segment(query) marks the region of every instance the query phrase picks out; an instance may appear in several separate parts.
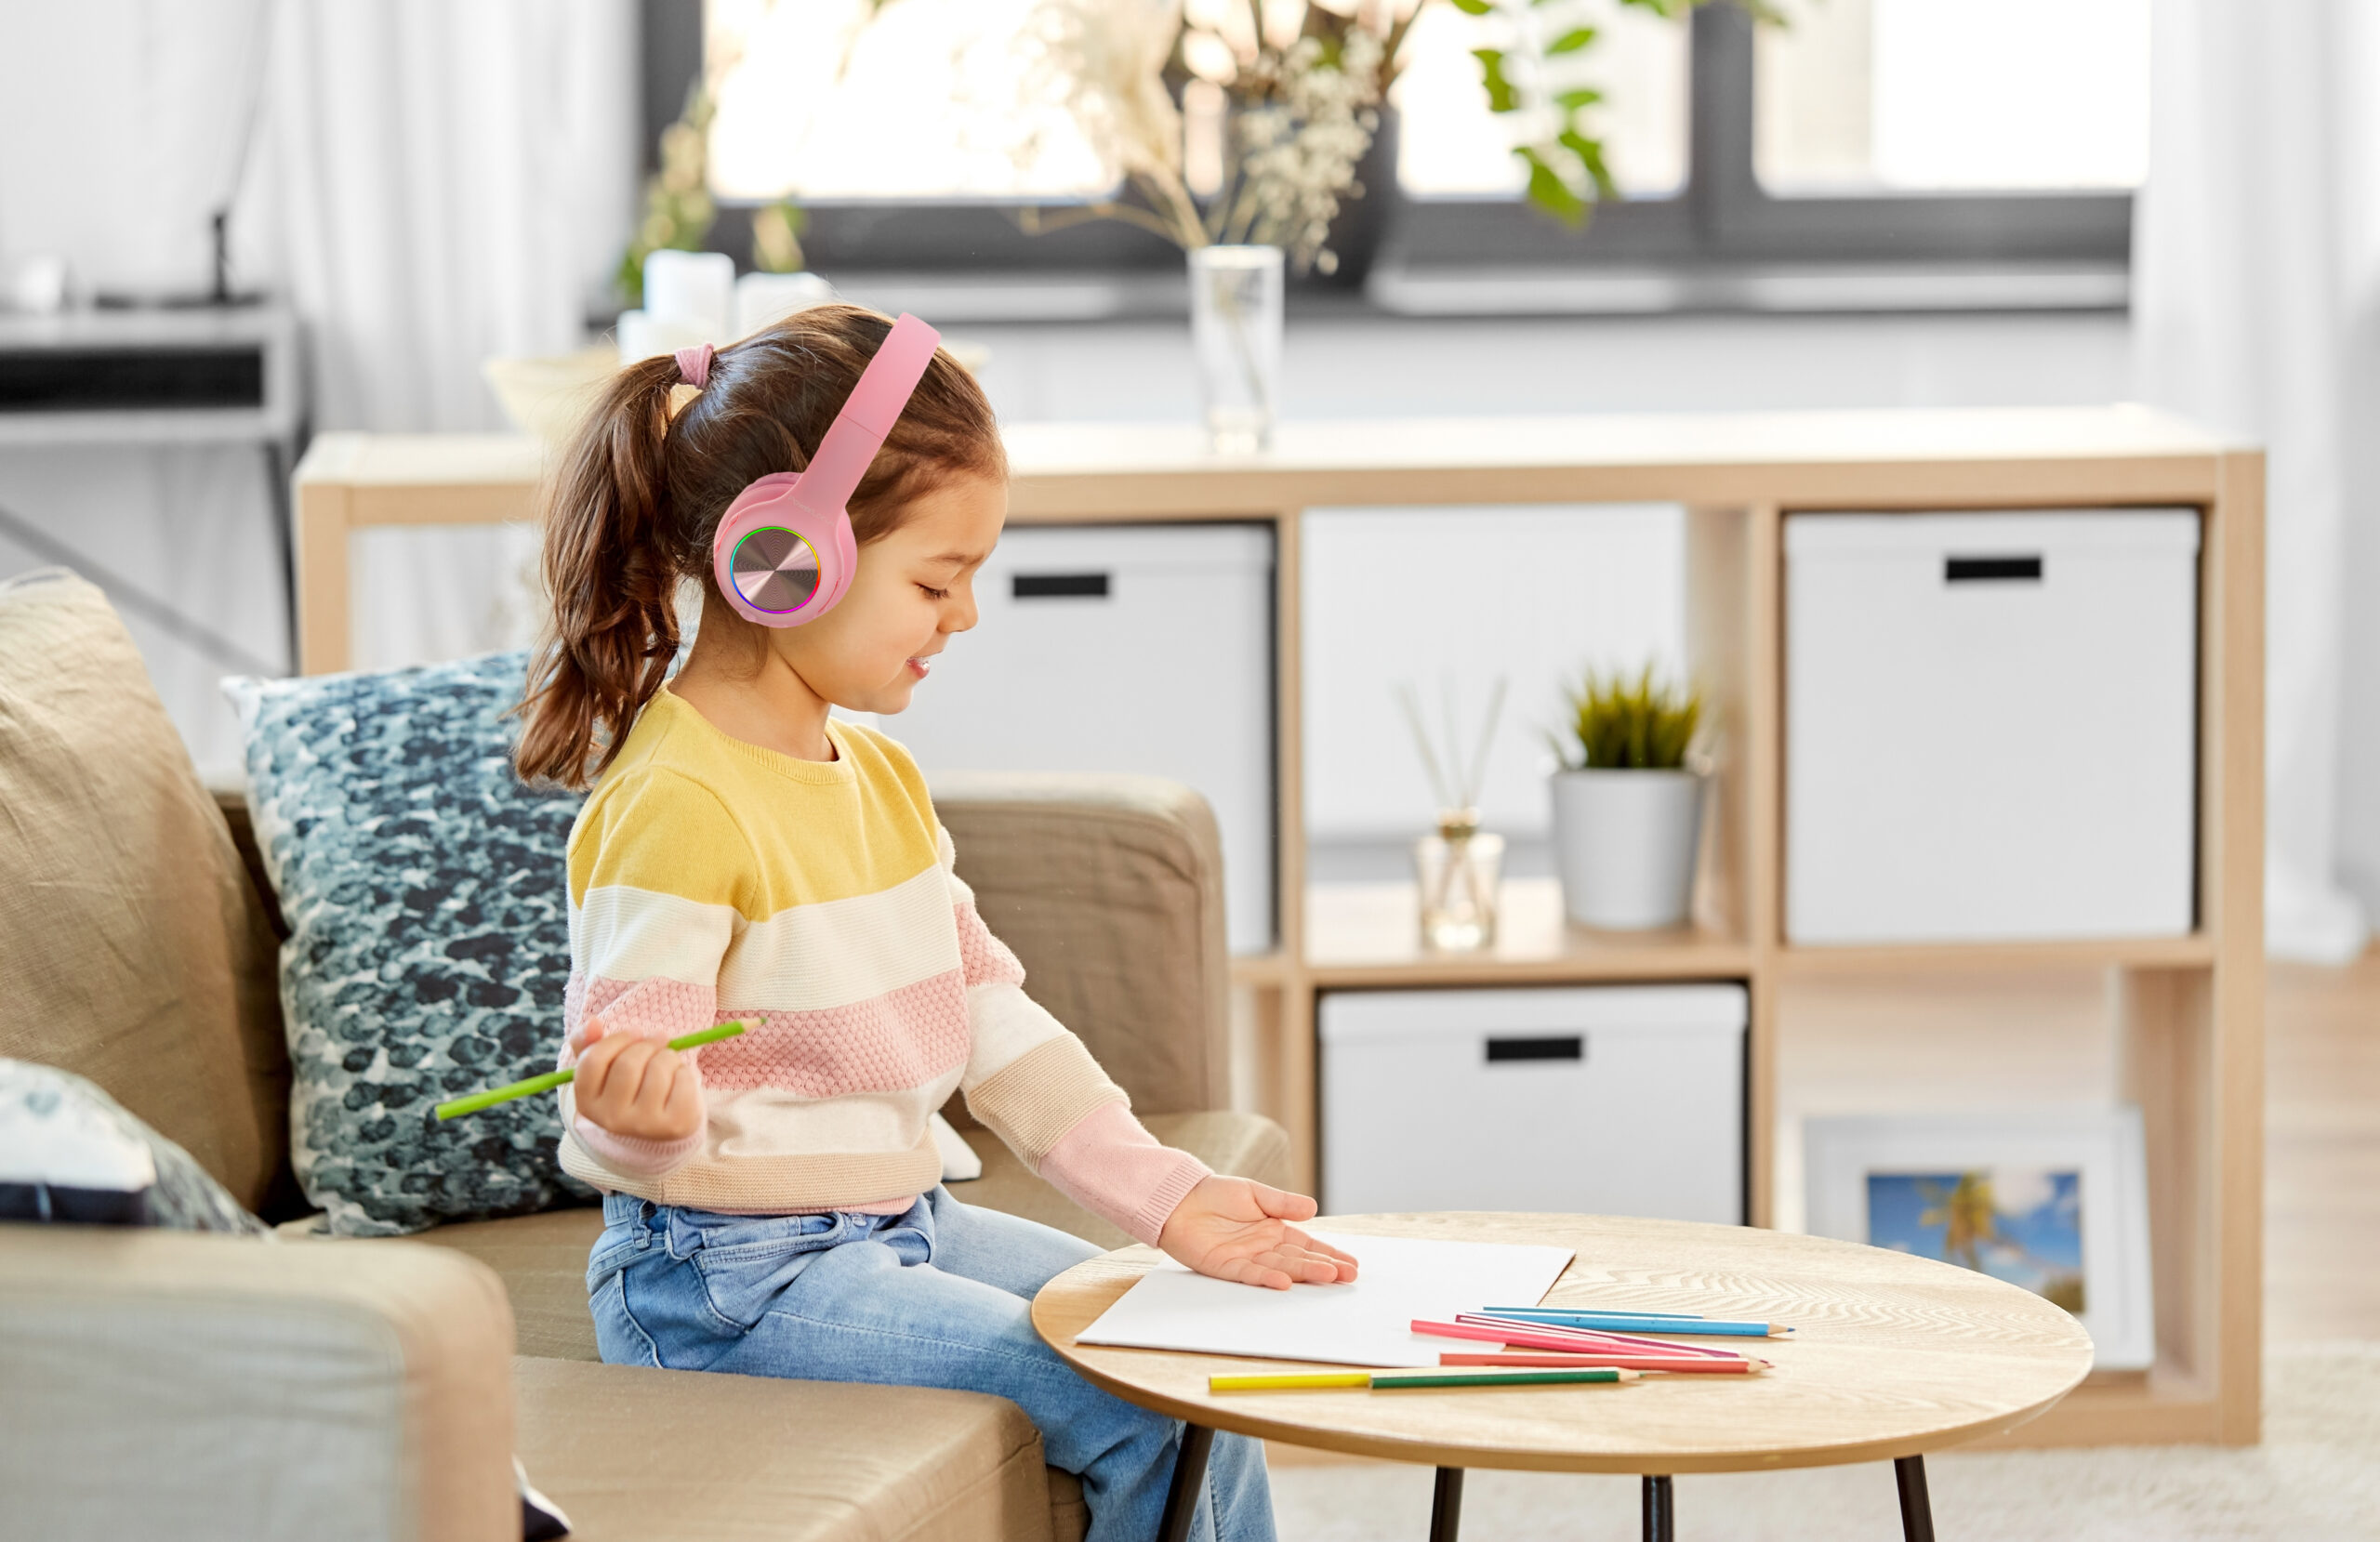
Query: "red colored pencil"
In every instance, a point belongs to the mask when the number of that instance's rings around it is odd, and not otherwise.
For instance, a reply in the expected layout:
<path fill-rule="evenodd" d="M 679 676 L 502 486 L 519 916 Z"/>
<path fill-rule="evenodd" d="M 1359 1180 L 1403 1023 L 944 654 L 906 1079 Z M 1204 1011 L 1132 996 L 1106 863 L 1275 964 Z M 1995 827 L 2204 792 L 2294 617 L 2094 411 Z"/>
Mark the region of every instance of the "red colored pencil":
<path fill-rule="evenodd" d="M 1634 1355 L 1568 1354 L 1540 1351 L 1521 1353 L 1473 1353 L 1449 1351 L 1441 1353 L 1440 1364 L 1451 1366 L 1608 1366 L 1630 1369 L 1687 1373 L 1755 1373 L 1768 1368 L 1769 1362 L 1755 1359 L 1714 1360 L 1705 1358 Z"/>

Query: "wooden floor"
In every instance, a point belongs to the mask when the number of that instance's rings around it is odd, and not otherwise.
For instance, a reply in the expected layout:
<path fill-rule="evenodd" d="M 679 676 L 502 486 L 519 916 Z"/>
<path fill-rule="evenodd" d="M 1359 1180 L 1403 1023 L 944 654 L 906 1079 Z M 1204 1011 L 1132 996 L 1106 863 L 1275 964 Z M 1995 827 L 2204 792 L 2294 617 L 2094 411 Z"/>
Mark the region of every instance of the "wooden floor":
<path fill-rule="evenodd" d="M 2268 1342 L 2337 1338 L 2380 1339 L 2380 947 L 2346 970 L 2275 965 L 2270 969 L 2268 999 L 2267 1323 Z"/>

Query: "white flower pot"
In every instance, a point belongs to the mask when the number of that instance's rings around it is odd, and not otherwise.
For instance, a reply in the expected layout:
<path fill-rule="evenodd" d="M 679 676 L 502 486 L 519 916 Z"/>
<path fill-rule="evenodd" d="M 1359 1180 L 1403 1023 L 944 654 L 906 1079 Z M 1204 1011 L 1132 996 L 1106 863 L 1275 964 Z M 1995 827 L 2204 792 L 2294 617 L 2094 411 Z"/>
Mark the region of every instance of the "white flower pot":
<path fill-rule="evenodd" d="M 1688 919 L 1701 822 L 1703 777 L 1686 770 L 1585 770 L 1557 771 L 1551 779 L 1554 858 L 1568 918 L 1590 927 L 1640 930 L 1680 925 Z"/>

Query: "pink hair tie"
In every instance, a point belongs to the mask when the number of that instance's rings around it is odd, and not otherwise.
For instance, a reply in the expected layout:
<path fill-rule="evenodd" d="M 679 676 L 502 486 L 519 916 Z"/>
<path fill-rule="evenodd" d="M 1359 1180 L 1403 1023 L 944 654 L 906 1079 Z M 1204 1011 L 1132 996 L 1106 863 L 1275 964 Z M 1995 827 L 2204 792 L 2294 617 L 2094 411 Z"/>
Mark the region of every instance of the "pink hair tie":
<path fill-rule="evenodd" d="M 710 364 L 715 352 L 713 345 L 707 343 L 679 349 L 674 354 L 681 379 L 686 384 L 699 389 L 706 386 Z"/>

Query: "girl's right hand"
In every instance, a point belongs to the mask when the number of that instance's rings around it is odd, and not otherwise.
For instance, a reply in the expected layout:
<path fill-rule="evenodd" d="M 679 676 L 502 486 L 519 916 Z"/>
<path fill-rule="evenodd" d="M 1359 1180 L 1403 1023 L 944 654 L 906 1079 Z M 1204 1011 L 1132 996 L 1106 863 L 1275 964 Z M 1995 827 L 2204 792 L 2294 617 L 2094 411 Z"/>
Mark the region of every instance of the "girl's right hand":
<path fill-rule="evenodd" d="M 615 1136 L 665 1142 L 681 1140 L 701 1129 L 706 1115 L 699 1081 L 687 1059 L 660 1041 L 609 1032 L 601 1018 L 589 1018 L 569 1039 L 577 1055 L 574 1086 L 575 1109 L 597 1127 Z"/>

